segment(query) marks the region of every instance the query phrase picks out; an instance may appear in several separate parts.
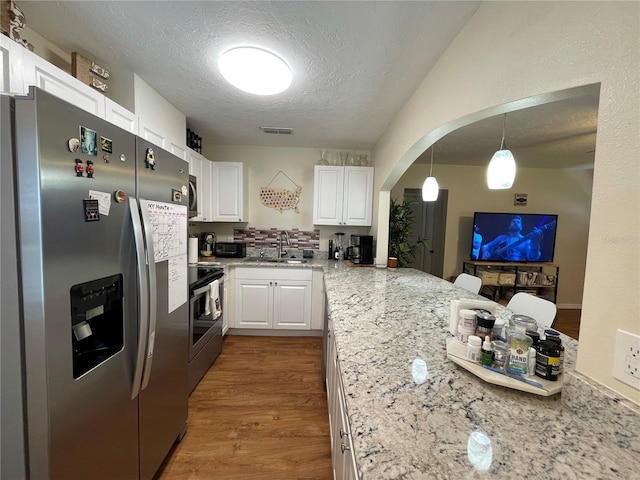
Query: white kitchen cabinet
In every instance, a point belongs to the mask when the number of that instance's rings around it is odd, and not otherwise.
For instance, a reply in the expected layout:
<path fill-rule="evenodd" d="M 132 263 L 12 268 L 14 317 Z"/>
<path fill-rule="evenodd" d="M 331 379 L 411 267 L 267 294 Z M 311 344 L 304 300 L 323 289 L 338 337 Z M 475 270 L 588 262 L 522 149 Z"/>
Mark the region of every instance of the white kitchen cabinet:
<path fill-rule="evenodd" d="M 192 221 L 198 221 L 209 222 L 213 221 L 212 188 L 212 181 L 211 177 L 212 169 L 212 163 L 202 155 L 188 148 L 186 153 L 189 166 L 189 173 L 197 178 L 197 200 L 198 212 L 197 216 L 190 219 Z"/>
<path fill-rule="evenodd" d="M 83 83 L 65 71 L 57 67 L 31 52 L 24 52 L 22 59 L 23 65 L 25 92 L 32 85 L 40 88 L 62 99 L 75 106 L 95 115 L 100 118 L 105 118 L 105 97 L 102 93 Z"/>
<path fill-rule="evenodd" d="M 335 480 L 358 480 L 358 476 L 353 447 L 351 430 L 349 424 L 336 345 L 331 323 L 328 329 L 328 358 L 326 378 L 332 458 L 333 471 Z"/>
<path fill-rule="evenodd" d="M 188 159 L 188 147 L 185 146 L 187 145 L 179 145 L 173 142 L 170 142 L 169 147 L 169 151 L 174 155 L 183 160 L 187 161 Z"/>
<path fill-rule="evenodd" d="M 328 166 L 315 165 L 314 190 L 313 223 L 319 225 L 371 226 L 373 198 L 373 181 L 374 167 Z"/>
<path fill-rule="evenodd" d="M 243 162 L 212 162 L 211 182 L 212 204 L 212 221 L 217 222 L 244 222 L 248 221 L 245 214 Z"/>
<path fill-rule="evenodd" d="M 139 130 L 138 120 L 138 116 L 118 104 L 105 96 L 105 119 L 109 122 L 129 132 L 137 135 Z"/>
<path fill-rule="evenodd" d="M 235 288 L 235 294 L 234 327 L 248 329 L 297 330 L 310 330 L 311 326 L 312 274 L 310 269 L 280 268 L 241 268 L 236 269 Z"/>
<path fill-rule="evenodd" d="M 146 119 L 139 117 L 138 124 L 138 136 L 168 151 L 168 140 L 163 131 L 160 125 Z"/>
<path fill-rule="evenodd" d="M 34 54 L 5 35 L 0 35 L 0 61 L 2 69 L 2 77 L 0 77 L 0 92 L 7 93 L 22 94 L 28 92 L 28 86 L 25 85 L 24 76 L 24 66 L 23 57 Z"/>

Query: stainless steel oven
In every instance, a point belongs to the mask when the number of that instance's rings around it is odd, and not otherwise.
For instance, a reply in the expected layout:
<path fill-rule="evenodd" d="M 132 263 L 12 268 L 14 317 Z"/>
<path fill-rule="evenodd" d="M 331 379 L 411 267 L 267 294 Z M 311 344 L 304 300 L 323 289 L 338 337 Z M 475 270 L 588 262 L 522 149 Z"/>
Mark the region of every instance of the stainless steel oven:
<path fill-rule="evenodd" d="M 189 323 L 189 382 L 190 392 L 194 389 L 220 353 L 222 348 L 222 329 L 224 310 L 223 298 L 224 286 L 224 271 L 219 267 L 204 267 L 195 265 L 189 267 L 190 294 Z"/>

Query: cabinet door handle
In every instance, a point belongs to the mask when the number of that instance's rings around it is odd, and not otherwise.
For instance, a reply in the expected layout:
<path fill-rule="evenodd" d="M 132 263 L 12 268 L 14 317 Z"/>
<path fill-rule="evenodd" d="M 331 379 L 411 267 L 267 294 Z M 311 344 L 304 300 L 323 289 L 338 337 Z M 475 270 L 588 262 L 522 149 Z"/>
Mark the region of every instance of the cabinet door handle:
<path fill-rule="evenodd" d="M 340 438 L 344 438 L 342 437 L 347 436 L 350 434 L 347 432 L 341 427 L 340 430 Z"/>
<path fill-rule="evenodd" d="M 273 282 L 271 280 L 269 283 L 270 286 L 273 286 Z"/>
<path fill-rule="evenodd" d="M 278 282 L 276 280 L 275 284 L 276 288 L 278 286 Z"/>
<path fill-rule="evenodd" d="M 343 443 L 341 445 L 341 451 L 344 455 L 345 451 L 350 451 L 350 448 L 348 447 Z"/>

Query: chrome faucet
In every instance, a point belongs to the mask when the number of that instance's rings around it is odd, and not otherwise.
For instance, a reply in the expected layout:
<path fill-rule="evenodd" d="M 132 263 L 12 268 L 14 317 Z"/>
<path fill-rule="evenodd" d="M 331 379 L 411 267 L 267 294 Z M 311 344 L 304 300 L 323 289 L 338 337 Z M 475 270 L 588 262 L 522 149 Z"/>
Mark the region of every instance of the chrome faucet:
<path fill-rule="evenodd" d="M 284 233 L 286 240 L 287 247 L 288 246 L 290 246 L 290 238 L 288 233 L 286 230 L 282 230 L 278 236 L 278 259 L 282 258 L 282 256 L 287 254 L 286 250 L 282 248 L 282 236 Z"/>

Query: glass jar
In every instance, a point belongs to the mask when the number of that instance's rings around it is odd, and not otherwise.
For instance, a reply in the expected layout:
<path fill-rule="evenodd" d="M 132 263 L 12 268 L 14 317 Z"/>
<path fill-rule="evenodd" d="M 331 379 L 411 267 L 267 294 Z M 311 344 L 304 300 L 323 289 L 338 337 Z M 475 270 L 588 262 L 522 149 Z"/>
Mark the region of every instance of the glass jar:
<path fill-rule="evenodd" d="M 519 314 L 515 314 L 510 317 L 510 326 L 522 325 L 525 326 L 527 332 L 538 332 L 537 324 L 536 320 L 533 318 L 525 315 Z"/>

